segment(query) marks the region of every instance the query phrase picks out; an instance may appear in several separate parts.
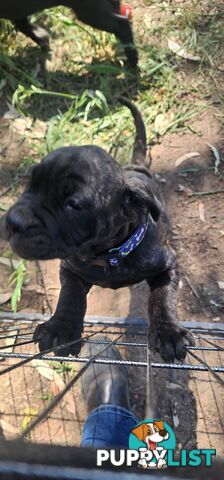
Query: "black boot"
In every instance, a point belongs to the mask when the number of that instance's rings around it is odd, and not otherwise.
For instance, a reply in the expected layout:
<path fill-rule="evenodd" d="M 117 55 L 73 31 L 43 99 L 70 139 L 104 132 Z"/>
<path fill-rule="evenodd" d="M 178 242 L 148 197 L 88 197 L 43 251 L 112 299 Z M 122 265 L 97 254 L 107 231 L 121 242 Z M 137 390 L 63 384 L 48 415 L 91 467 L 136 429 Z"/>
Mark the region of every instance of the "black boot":
<path fill-rule="evenodd" d="M 81 381 L 82 393 L 85 400 L 88 412 L 89 413 L 102 404 L 113 404 L 130 410 L 129 394 L 128 387 L 128 380 L 127 371 L 125 365 L 113 364 L 108 364 L 92 363 L 81 377 Z M 99 344 L 94 342 L 94 340 L 90 343 L 86 343 L 82 349 L 82 357 L 86 357 L 90 358 L 105 346 L 105 344 Z M 115 360 L 123 360 L 117 348 L 113 344 L 101 355 L 100 353 L 100 358 Z M 99 336 L 93 338 L 97 340 L 110 341 L 110 338 Z"/>

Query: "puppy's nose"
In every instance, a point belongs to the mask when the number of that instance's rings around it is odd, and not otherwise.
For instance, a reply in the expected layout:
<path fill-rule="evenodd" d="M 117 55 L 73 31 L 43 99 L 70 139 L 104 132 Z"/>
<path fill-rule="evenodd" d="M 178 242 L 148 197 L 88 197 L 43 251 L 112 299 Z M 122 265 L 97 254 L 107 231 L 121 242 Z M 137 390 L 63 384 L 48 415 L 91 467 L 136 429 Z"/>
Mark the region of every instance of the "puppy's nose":
<path fill-rule="evenodd" d="M 162 437 L 165 437 L 167 435 L 167 431 L 165 430 L 160 430 L 160 432 L 159 432 Z"/>
<path fill-rule="evenodd" d="M 14 232 L 20 232 L 20 233 L 25 231 L 27 227 L 26 226 L 26 222 L 24 218 L 24 217 L 19 209 L 13 209 L 7 213 L 6 218 L 6 223 L 8 228 Z"/>

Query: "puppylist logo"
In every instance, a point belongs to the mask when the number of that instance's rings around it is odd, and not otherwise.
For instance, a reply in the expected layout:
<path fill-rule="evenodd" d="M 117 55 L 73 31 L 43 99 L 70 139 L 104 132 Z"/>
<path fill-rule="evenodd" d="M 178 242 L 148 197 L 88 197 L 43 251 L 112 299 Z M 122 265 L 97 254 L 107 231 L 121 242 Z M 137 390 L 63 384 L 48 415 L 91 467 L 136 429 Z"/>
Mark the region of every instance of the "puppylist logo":
<path fill-rule="evenodd" d="M 141 454 L 137 464 L 143 469 L 150 468 L 165 468 L 167 465 L 167 458 L 166 458 L 168 450 L 173 452 L 176 447 L 176 440 L 174 432 L 169 425 L 164 422 L 155 420 L 146 420 L 134 428 L 131 432 L 129 439 L 129 449 L 135 449 Z"/>
<path fill-rule="evenodd" d="M 111 450 L 101 449 L 97 449 L 97 466 L 102 467 L 104 463 L 109 461 L 113 466 L 120 466 L 124 465 L 128 467 L 137 465 L 141 469 L 159 469 L 169 467 L 197 467 L 203 465 L 207 467 L 212 467 L 212 457 L 216 455 L 216 449 L 203 449 L 181 450 L 177 460 L 174 457 L 176 446 L 176 440 L 175 435 L 171 427 L 166 423 L 160 420 L 152 419 L 147 419 L 137 425 L 131 432 L 129 438 L 129 448 L 120 450 L 110 449 Z"/>

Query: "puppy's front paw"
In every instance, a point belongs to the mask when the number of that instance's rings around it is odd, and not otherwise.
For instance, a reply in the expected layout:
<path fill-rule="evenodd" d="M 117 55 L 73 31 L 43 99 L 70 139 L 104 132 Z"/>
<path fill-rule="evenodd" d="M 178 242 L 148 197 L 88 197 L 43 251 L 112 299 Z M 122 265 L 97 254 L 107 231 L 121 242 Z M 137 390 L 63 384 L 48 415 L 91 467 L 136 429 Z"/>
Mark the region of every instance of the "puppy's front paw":
<path fill-rule="evenodd" d="M 175 359 L 183 361 L 186 355 L 187 351 L 187 345 L 194 345 L 194 340 L 192 334 L 184 328 L 175 323 L 166 323 L 162 324 L 159 324 L 150 328 L 148 340 L 150 348 L 155 351 L 159 352 L 163 360 L 169 362 L 174 362 Z"/>
<path fill-rule="evenodd" d="M 53 316 L 50 320 L 42 324 L 38 325 L 34 333 L 33 338 L 35 342 L 39 344 L 40 352 L 50 349 L 54 352 L 55 347 L 66 344 L 75 340 L 79 340 L 78 342 L 72 345 L 55 350 L 55 355 L 62 356 L 67 356 L 70 354 L 77 356 L 81 350 L 82 342 L 81 337 L 78 333 L 74 328 L 74 321 L 70 322 L 58 319 Z"/>

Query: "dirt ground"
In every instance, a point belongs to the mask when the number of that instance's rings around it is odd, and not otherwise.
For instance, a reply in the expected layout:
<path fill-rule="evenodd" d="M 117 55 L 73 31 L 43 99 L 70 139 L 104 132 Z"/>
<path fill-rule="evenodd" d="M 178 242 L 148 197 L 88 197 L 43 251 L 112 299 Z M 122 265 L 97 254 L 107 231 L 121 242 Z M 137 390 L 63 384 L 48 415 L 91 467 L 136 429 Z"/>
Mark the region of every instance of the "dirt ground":
<path fill-rule="evenodd" d="M 168 133 L 152 146 L 152 168 L 164 196 L 173 226 L 173 239 L 178 257 L 180 272 L 178 300 L 178 309 L 180 320 L 207 322 L 212 322 L 215 326 L 224 322 L 224 208 L 224 133 L 219 118 L 223 113 L 223 105 L 212 105 L 208 102 L 207 107 L 191 123 L 191 131 L 174 133 Z M 159 410 L 162 418 L 172 424 L 176 421 L 176 431 L 179 448 L 191 448 L 197 444 L 198 448 L 215 448 L 220 455 L 224 453 L 224 390 L 208 372 L 185 372 L 171 373 L 155 369 L 154 378 Z M 14 437 L 24 426 L 23 422 L 40 412 L 58 388 L 58 384 L 53 377 L 47 378 L 33 365 L 0 378 L 2 429 L 6 437 Z M 4 107 L 0 121 L 0 203 L 9 206 L 18 195 L 19 187 L 14 191 L 11 187 L 16 171 L 22 185 L 24 181 L 23 174 L 17 171 L 22 158 L 29 154 L 31 146 L 24 140 L 24 132 L 16 121 L 3 118 Z M 93 287 L 88 296 L 88 315 L 109 316 L 125 316 L 147 318 L 148 287 L 144 283 L 115 291 Z M 82 424 L 86 416 L 79 385 L 61 406 L 53 412 L 49 419 L 37 428 L 32 440 L 39 442 L 44 441 L 56 443 L 79 444 Z M 51 314 L 54 310 L 59 293 L 58 260 L 35 264 L 27 262 L 29 281 L 24 285 L 19 310 L 23 312 L 37 312 Z M 129 367 L 129 374 L 132 409 L 140 418 L 144 418 L 145 398 L 145 370 L 138 371 L 137 367 Z M 145 349 L 121 349 L 122 355 L 130 360 L 146 360 Z M 9 267 L 1 263 L 0 293 L 5 293 Z M 56 373 L 65 384 L 72 374 L 78 368 L 75 363 L 69 372 Z M 202 357 L 216 366 L 221 359 L 215 353 Z M 215 172 L 214 146 L 219 153 L 221 160 Z M 0 307 L 2 311 L 10 311 L 10 301 L 5 300 Z M 188 65 L 185 70 L 192 77 L 195 68 Z M 1 242 L 1 259 L 8 246 Z M 140 17 L 142 2 L 134 10 Z M 24 351 L 33 351 L 29 344 Z M 144 16 L 147 9 L 144 3 Z M 25 124 L 24 129 L 30 128 Z"/>

